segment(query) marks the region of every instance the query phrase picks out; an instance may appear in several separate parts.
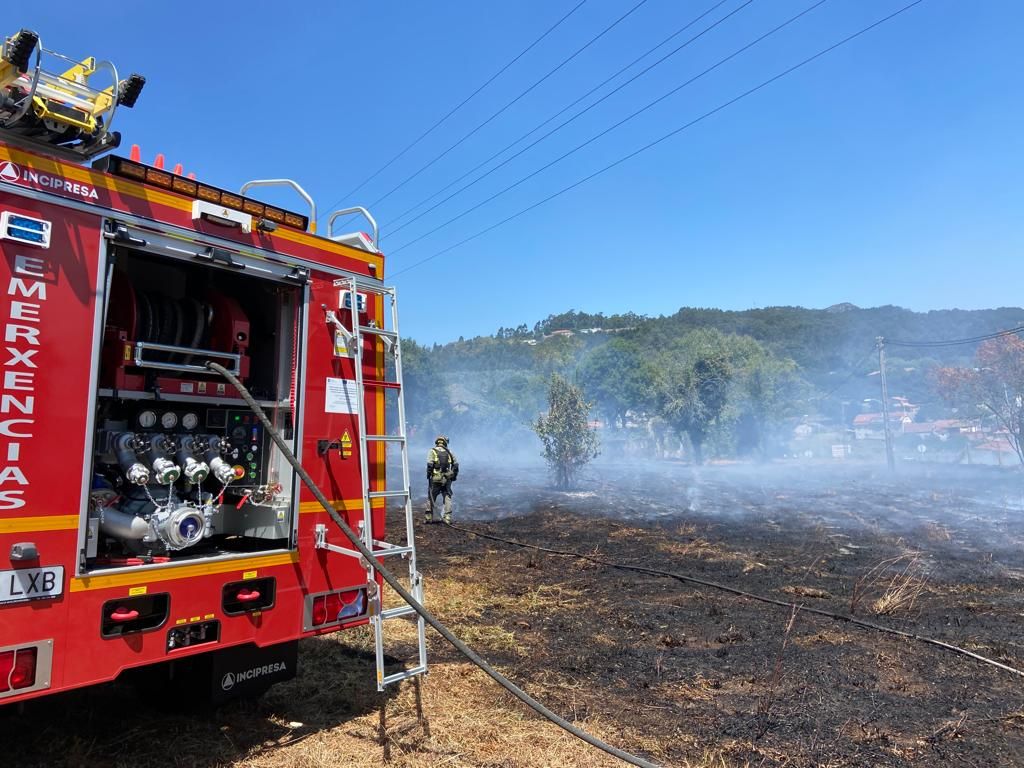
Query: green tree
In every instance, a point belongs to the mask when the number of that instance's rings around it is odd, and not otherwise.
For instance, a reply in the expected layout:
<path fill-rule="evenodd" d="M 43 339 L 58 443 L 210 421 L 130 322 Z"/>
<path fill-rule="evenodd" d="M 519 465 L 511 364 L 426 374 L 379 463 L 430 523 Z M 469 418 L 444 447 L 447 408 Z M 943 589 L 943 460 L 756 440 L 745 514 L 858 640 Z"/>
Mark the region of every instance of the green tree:
<path fill-rule="evenodd" d="M 803 390 L 803 384 L 797 372 L 797 365 L 791 360 L 777 358 L 751 339 L 754 346 L 745 358 L 739 370 L 736 383 L 737 394 L 741 402 L 742 414 L 751 429 L 752 442 L 762 459 L 768 458 L 768 441 L 774 427 L 780 419 L 793 413 Z"/>
<path fill-rule="evenodd" d="M 404 393 L 408 426 L 413 429 L 431 430 L 438 425 L 449 408 L 446 379 L 438 363 L 437 356 L 426 347 L 410 339 L 403 339 L 401 343 Z"/>
<path fill-rule="evenodd" d="M 704 329 L 685 334 L 663 357 L 662 377 L 659 388 L 660 414 L 681 436 L 688 436 L 693 451 L 695 464 L 703 464 L 703 448 L 711 430 L 722 415 L 728 401 L 734 370 L 730 360 L 730 338 L 716 331 Z"/>
<path fill-rule="evenodd" d="M 532 426 L 544 445 L 543 455 L 554 475 L 556 484 L 560 489 L 569 487 L 578 471 L 599 454 L 599 440 L 597 434 L 589 425 L 590 404 L 585 401 L 582 391 L 559 374 L 553 374 L 550 379 L 548 397 L 549 412 L 538 417 Z"/>
<path fill-rule="evenodd" d="M 515 420 L 523 424 L 531 424 L 544 405 L 546 384 L 542 377 L 520 373 L 514 373 L 497 380 L 486 387 L 485 393 L 489 401 L 506 409 Z"/>
<path fill-rule="evenodd" d="M 976 412 L 993 417 L 998 425 L 1005 433 L 1020 461 L 1024 464 L 1024 340 L 1014 335 L 987 340 L 979 346 L 975 356 L 975 366 L 968 368 L 941 367 L 934 374 L 935 385 L 941 395 L 951 404 L 963 408 L 967 413 Z"/>
<path fill-rule="evenodd" d="M 583 344 L 577 336 L 555 336 L 541 341 L 533 348 L 535 369 L 545 375 L 557 373 L 566 373 L 574 367 L 579 353 Z"/>
<path fill-rule="evenodd" d="M 625 428 L 627 411 L 648 411 L 652 404 L 652 394 L 656 377 L 655 367 L 646 360 L 642 351 L 635 343 L 622 339 L 615 339 L 596 348 L 584 359 L 578 370 L 578 379 L 586 394 L 594 403 L 599 412 L 615 427 L 617 421 Z"/>

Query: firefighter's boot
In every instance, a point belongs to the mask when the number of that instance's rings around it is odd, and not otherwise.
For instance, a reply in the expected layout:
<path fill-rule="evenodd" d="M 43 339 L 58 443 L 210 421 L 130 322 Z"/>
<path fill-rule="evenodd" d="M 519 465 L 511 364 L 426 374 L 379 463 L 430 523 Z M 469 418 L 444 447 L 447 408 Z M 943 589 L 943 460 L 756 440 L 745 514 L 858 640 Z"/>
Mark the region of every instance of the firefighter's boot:
<path fill-rule="evenodd" d="M 452 521 L 452 504 L 450 496 L 445 498 L 444 505 L 443 517 L 442 518 L 444 523 L 450 525 Z"/>

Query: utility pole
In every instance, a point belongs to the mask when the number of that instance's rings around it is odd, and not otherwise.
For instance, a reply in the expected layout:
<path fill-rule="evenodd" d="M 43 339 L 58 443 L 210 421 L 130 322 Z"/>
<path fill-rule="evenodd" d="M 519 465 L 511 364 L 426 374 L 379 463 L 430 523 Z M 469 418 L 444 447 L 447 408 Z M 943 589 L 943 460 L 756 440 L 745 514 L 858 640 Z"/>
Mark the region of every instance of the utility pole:
<path fill-rule="evenodd" d="M 889 471 L 895 471 L 895 463 L 890 425 L 887 380 L 886 375 L 885 342 L 884 337 L 878 335 L 876 342 L 879 358 L 882 409 L 883 413 L 885 445 L 887 464 Z"/>

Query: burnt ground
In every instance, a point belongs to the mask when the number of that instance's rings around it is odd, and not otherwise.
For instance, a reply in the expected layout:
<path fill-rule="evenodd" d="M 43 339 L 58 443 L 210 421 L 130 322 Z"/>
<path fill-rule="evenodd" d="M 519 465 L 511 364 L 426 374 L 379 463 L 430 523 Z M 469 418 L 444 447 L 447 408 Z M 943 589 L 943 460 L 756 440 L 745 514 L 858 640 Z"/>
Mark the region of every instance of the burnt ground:
<path fill-rule="evenodd" d="M 428 605 L 462 637 L 548 706 L 608 741 L 669 766 L 1024 766 L 1024 678 L 938 648 L 711 589 L 505 545 L 435 524 L 417 528 Z M 692 467 L 666 463 L 641 468 L 609 464 L 590 470 L 573 493 L 552 491 L 536 468 L 484 473 L 466 464 L 457 487 L 457 525 L 506 538 L 677 572 L 804 605 L 848 614 L 952 643 L 1014 667 L 1024 668 L 1024 549 L 1024 478 L 1015 471 L 952 467 L 902 469 L 896 477 L 859 467 Z M 0 766 L 323 766 L 337 764 L 423 766 L 591 766 L 620 764 L 543 723 L 475 670 L 437 636 L 430 635 L 431 673 L 422 685 L 376 694 L 369 631 L 359 630 L 302 643 L 300 678 L 275 688 L 258 702 L 236 702 L 217 711 L 169 714 L 153 707 L 156 693 L 111 686 L 50 698 L 22 711 L 0 710 Z M 410 657 L 412 634 L 400 627 L 388 650 L 398 660 Z"/>

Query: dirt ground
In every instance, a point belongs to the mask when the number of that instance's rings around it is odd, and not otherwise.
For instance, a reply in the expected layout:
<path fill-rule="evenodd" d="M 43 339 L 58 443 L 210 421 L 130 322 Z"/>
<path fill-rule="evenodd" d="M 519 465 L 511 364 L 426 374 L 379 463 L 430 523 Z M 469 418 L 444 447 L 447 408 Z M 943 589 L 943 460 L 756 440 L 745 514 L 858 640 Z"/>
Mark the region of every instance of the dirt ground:
<path fill-rule="evenodd" d="M 666 766 L 1024 766 L 1024 678 L 935 647 L 710 589 L 522 549 L 435 525 L 418 527 L 418 540 L 429 605 L 455 632 L 550 708 L 613 744 Z M 457 488 L 457 525 L 509 539 L 593 554 L 608 560 L 680 572 L 779 599 L 856 616 L 951 643 L 1017 668 L 1024 668 L 1024 478 L 1017 472 L 964 467 L 902 468 L 896 477 L 858 467 L 691 467 L 665 463 L 643 468 L 608 463 L 591 469 L 574 492 L 553 491 L 539 471 L 513 468 L 487 474 L 466 465 Z M 466 766 L 600 766 L 622 765 L 540 720 L 430 632 L 430 674 L 422 683 L 376 694 L 370 631 L 362 629 L 300 644 L 300 677 L 274 688 L 259 701 L 232 703 L 213 713 L 169 714 L 151 707 L 152 696 L 117 685 L 52 697 L 23 710 L 0 709 L 0 765 L 302 768 L 327 765 Z M 412 628 L 398 627 L 387 648 L 397 663 L 413 657 Z"/>

